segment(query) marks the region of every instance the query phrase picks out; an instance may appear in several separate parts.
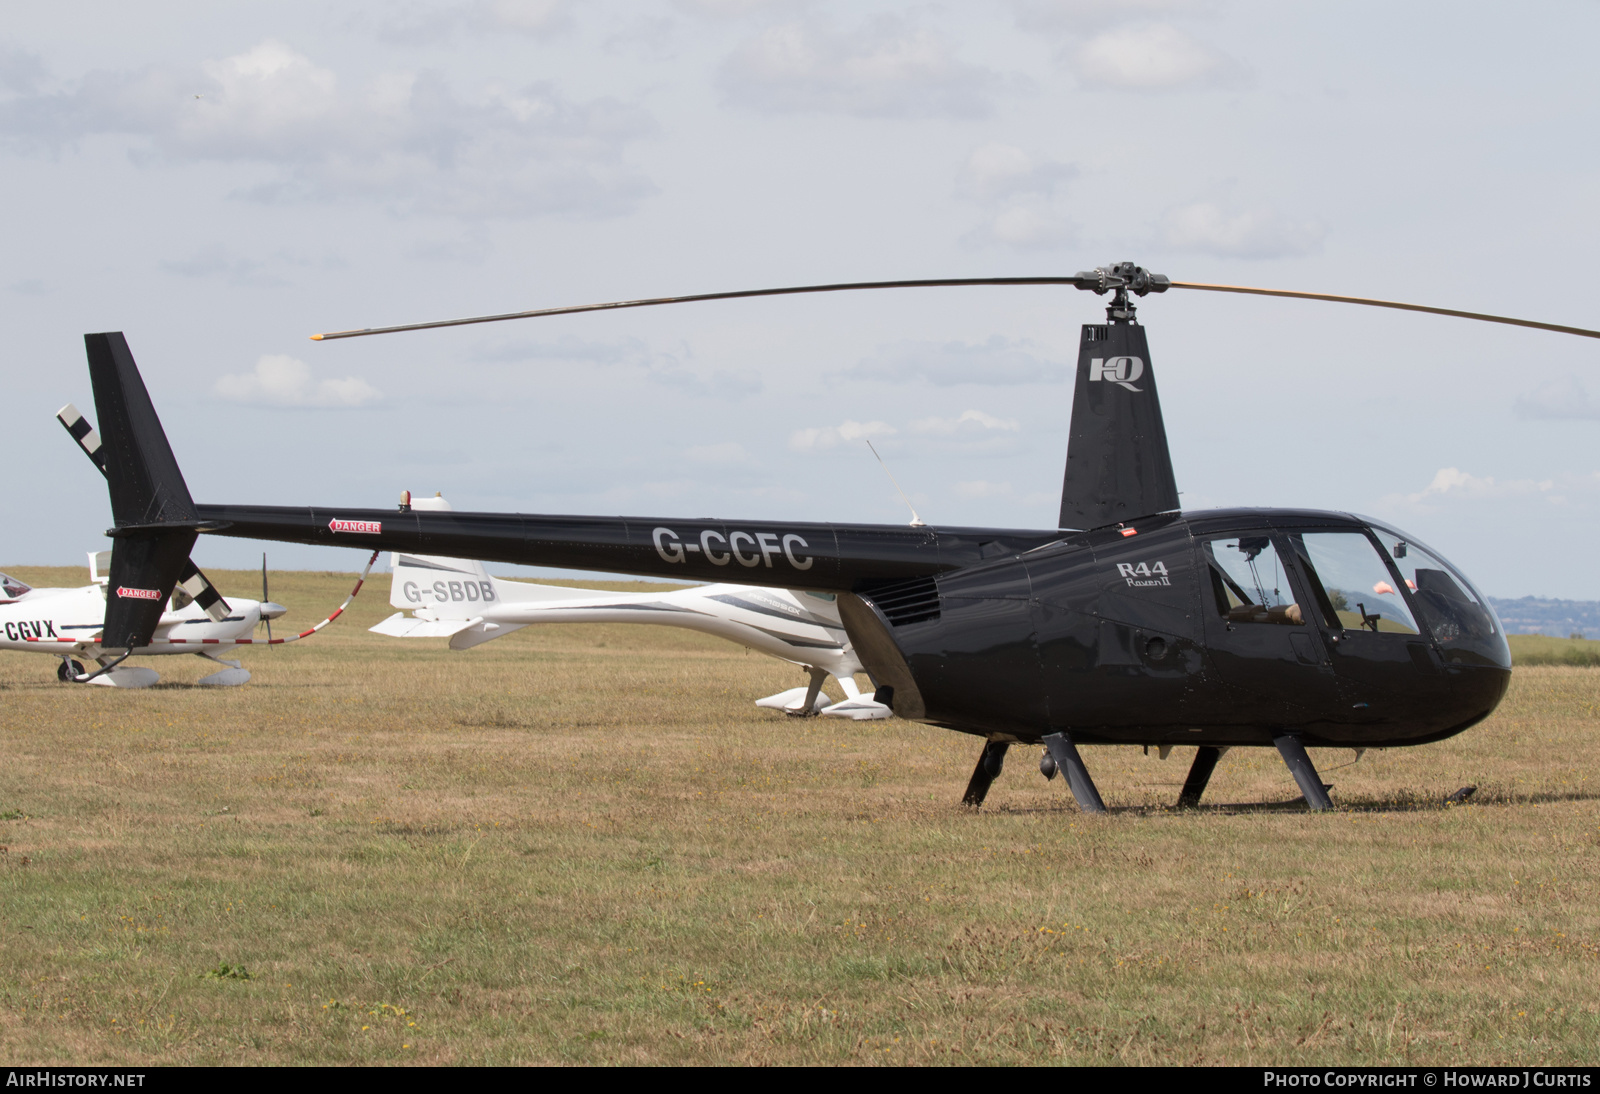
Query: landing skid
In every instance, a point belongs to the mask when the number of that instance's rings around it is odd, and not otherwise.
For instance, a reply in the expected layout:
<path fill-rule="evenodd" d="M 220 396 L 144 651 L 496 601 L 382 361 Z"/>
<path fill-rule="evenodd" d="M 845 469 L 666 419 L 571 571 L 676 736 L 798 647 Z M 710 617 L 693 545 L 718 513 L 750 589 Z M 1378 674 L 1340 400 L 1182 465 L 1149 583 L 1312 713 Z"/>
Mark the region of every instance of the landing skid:
<path fill-rule="evenodd" d="M 1284 734 L 1274 738 L 1273 742 L 1303 793 L 1308 807 L 1313 811 L 1326 811 L 1333 809 L 1333 804 L 1311 760 L 1299 738 L 1291 734 Z"/>
<path fill-rule="evenodd" d="M 980 755 L 963 798 L 963 804 L 975 807 L 981 806 L 993 782 L 1002 772 L 1004 758 L 1010 746 L 1010 742 L 1000 741 L 990 741 L 985 746 Z"/>
<path fill-rule="evenodd" d="M 1178 800 L 1178 808 L 1190 808 L 1197 807 L 1203 794 L 1222 755 L 1229 750 L 1225 747 L 1202 746 L 1198 749 Z"/>
<path fill-rule="evenodd" d="M 1043 742 L 1056 768 L 1065 774 L 1069 788 L 1082 813 L 1105 813 L 1106 808 L 1077 749 L 1065 731 L 1059 731 L 1045 736 Z"/>
<path fill-rule="evenodd" d="M 202 651 L 201 656 L 226 667 L 222 670 L 202 678 L 197 682 L 201 685 L 216 687 L 239 686 L 251 680 L 251 673 L 242 667 L 240 661 L 223 659 Z"/>

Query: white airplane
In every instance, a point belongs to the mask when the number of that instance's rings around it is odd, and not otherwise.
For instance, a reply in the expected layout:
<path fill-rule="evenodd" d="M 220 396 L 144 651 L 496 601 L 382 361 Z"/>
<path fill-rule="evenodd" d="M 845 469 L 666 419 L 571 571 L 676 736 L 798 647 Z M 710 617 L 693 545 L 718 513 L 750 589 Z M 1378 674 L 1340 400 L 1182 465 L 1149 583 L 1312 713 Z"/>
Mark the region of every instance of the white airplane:
<path fill-rule="evenodd" d="M 90 552 L 89 556 L 90 585 L 77 588 L 32 588 L 20 581 L 0 573 L 0 649 L 51 654 L 59 658 L 58 678 L 65 682 L 85 682 L 121 688 L 145 688 L 158 682 L 159 674 L 148 668 L 124 665 L 102 651 L 99 640 L 106 609 L 110 552 Z M 217 621 L 179 586 L 163 614 L 150 647 L 139 649 L 139 655 L 196 655 L 221 664 L 224 668 L 198 681 L 207 686 L 240 686 L 252 676 L 238 661 L 225 660 L 206 647 L 252 643 L 252 632 L 260 621 L 280 618 L 287 609 L 275 603 L 233 598 L 227 601 L 228 613 Z M 88 674 L 78 658 L 98 662 L 99 670 Z"/>
<path fill-rule="evenodd" d="M 620 594 L 500 579 L 489 575 L 481 562 L 395 552 L 390 605 L 402 609 L 369 630 L 402 638 L 449 638 L 450 649 L 465 650 L 537 623 L 639 623 L 680 627 L 714 635 L 807 669 L 811 683 L 757 701 L 755 705 L 795 715 L 819 714 L 861 720 L 888 718 L 891 708 L 861 693 L 854 676 L 865 669 L 849 643 L 832 594 L 718 583 L 670 592 Z M 837 680 L 847 699 L 834 704 L 820 689 L 829 674 Z M 444 498 L 409 500 L 402 503 L 421 510 L 451 510 Z"/>
<path fill-rule="evenodd" d="M 78 588 L 36 588 L 0 573 L 0 650 L 49 653 L 61 659 L 57 674 L 61 681 L 125 688 L 144 688 L 159 682 L 155 670 L 123 664 L 131 650 L 109 654 L 99 645 L 106 615 L 112 552 L 89 552 L 90 585 Z M 374 551 L 353 591 L 340 607 L 313 627 L 289 637 L 272 638 L 270 621 L 282 617 L 288 609 L 267 599 L 267 574 L 263 555 L 263 600 L 225 599 L 189 559 L 147 646 L 138 647 L 138 656 L 196 655 L 224 666 L 198 682 L 208 686 L 240 686 L 252 678 L 240 662 L 215 656 L 220 647 L 251 645 L 279 645 L 298 641 L 320 631 L 338 617 L 356 596 L 379 552 Z M 89 421 L 69 402 L 55 416 L 101 473 L 109 476 L 102 440 Z M 159 599 L 160 594 L 146 589 L 118 589 L 119 594 Z M 252 637 L 257 624 L 267 622 L 266 640 Z M 87 673 L 79 657 L 96 661 L 98 669 Z"/>

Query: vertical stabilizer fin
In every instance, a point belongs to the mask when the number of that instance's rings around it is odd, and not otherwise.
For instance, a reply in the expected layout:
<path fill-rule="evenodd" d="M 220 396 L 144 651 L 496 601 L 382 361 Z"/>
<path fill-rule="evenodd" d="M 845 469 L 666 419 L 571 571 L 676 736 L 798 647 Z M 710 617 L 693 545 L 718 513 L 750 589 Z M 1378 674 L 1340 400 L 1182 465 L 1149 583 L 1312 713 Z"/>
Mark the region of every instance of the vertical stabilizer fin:
<path fill-rule="evenodd" d="M 215 623 L 226 620 L 231 611 L 231 607 L 190 558 L 179 575 L 178 586 L 183 596 L 198 603 Z M 75 406 L 69 403 L 57 412 L 56 417 L 106 478 L 110 478 L 105 448 L 99 434 Z M 108 580 L 101 575 L 95 561 L 99 553 L 91 553 L 91 578 L 96 584 Z M 108 558 L 106 565 L 109 574 L 109 552 L 103 552 Z M 182 603 L 177 603 L 174 607 L 183 607 Z"/>
<path fill-rule="evenodd" d="M 190 565 L 188 555 L 198 534 L 197 512 L 124 336 L 118 332 L 85 335 L 86 347 L 102 441 L 103 466 L 108 480 L 115 530 L 101 646 L 107 649 L 130 649 L 148 645 L 175 585 Z"/>
<path fill-rule="evenodd" d="M 114 521 L 116 527 L 196 521 L 195 507 L 157 415 L 122 332 L 85 335 L 90 374 L 101 432 Z"/>
<path fill-rule="evenodd" d="M 1082 327 L 1059 527 L 1075 529 L 1095 528 L 1178 508 L 1179 500 L 1144 328 L 1131 320 Z"/>

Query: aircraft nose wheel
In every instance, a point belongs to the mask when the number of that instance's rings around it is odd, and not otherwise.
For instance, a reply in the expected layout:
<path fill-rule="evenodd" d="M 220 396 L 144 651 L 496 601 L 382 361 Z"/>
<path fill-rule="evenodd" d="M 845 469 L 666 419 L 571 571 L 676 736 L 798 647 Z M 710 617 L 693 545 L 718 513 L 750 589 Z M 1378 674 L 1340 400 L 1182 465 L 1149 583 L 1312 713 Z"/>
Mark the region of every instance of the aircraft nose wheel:
<path fill-rule="evenodd" d="M 74 660 L 63 658 L 62 662 L 58 667 L 58 679 L 63 682 L 72 682 L 84 673 L 84 666 Z"/>

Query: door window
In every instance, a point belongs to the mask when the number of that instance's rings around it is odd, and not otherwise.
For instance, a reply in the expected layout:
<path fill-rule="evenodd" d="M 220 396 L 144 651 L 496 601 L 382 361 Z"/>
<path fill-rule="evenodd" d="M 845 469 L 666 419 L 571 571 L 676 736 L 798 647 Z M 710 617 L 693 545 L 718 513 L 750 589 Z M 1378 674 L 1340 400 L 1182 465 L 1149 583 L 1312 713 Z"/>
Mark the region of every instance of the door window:
<path fill-rule="evenodd" d="M 1231 623 L 1261 623 L 1295 625 L 1303 623 L 1303 616 L 1290 585 L 1281 559 L 1268 533 L 1256 532 L 1201 541 L 1208 564 L 1212 592 L 1217 612 Z"/>
<path fill-rule="evenodd" d="M 1418 635 L 1419 630 L 1402 594 L 1394 585 L 1394 577 L 1373 542 L 1362 531 L 1298 533 L 1290 537 L 1302 559 L 1308 578 L 1320 585 L 1324 595 L 1321 609 L 1328 627 L 1339 629 Z"/>

